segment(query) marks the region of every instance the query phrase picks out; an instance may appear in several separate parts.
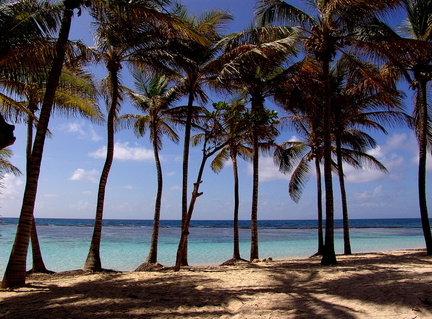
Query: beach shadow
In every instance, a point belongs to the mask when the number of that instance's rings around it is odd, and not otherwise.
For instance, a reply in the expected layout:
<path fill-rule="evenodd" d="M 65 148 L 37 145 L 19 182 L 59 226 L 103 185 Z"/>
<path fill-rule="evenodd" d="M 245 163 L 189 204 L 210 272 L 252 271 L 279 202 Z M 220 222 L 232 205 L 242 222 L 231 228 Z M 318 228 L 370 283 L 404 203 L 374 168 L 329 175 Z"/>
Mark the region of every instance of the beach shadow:
<path fill-rule="evenodd" d="M 121 273 L 110 273 L 101 275 L 96 281 L 89 274 L 89 281 L 66 287 L 51 284 L 45 285 L 35 283 L 26 286 L 25 290 L 32 290 L 31 294 L 10 291 L 11 297 L 0 301 L 0 318 L 26 318 L 30 316 L 35 318 L 136 318 L 173 317 L 184 317 L 217 318 L 230 313 L 220 307 L 236 296 L 227 295 L 223 292 L 210 290 L 205 288 L 211 280 L 199 275 L 185 276 L 181 273 L 175 273 L 171 271 L 165 276 L 158 275 L 151 279 L 133 280 L 123 279 Z M 206 312 L 200 311 L 202 307 L 206 307 Z"/>
<path fill-rule="evenodd" d="M 422 314 L 432 313 L 432 305 L 427 304 L 432 298 L 431 274 L 432 270 L 432 258 L 424 256 L 424 252 L 414 252 L 395 257 L 384 254 L 359 255 L 352 258 L 340 257 L 338 266 L 322 267 L 318 259 L 312 260 L 291 261 L 283 263 L 250 264 L 233 267 L 192 267 L 176 272 L 169 270 L 147 273 L 133 277 L 120 273 L 85 274 L 89 279 L 62 287 L 61 280 L 73 280 L 78 273 L 47 275 L 52 277 L 59 276 L 59 281 L 47 281 L 40 277 L 34 277 L 31 284 L 24 288 L 33 292 L 12 291 L 7 298 L 0 300 L 0 318 L 55 318 L 228 318 L 234 316 L 245 318 L 344 318 L 349 319 L 362 318 L 362 311 L 352 306 L 356 301 L 377 307 L 397 305 L 414 309 Z M 243 270 L 242 275 L 248 277 L 243 285 L 237 284 L 230 285 L 229 279 L 237 276 L 236 269 Z M 424 278 L 415 276 L 416 272 L 410 270 L 414 267 L 421 267 Z"/>
<path fill-rule="evenodd" d="M 416 251 L 411 253 L 395 256 L 384 253 L 378 253 L 368 257 L 358 256 L 344 260 L 343 256 L 337 266 L 323 267 L 318 262 L 302 261 L 285 263 L 269 271 L 269 277 L 279 282 L 279 287 L 273 287 L 277 291 L 295 296 L 295 298 L 290 298 L 290 308 L 302 309 L 307 314 L 294 317 L 296 318 L 358 318 L 363 316 L 356 310 L 339 304 L 331 304 L 315 297 L 322 295 L 330 296 L 326 299 L 332 300 L 332 296 L 345 300 L 358 301 L 369 305 L 373 305 L 378 309 L 382 306 L 404 306 L 413 311 L 413 318 L 417 318 L 416 313 L 421 313 L 432 316 L 432 258 L 423 252 Z M 410 270 L 414 267 L 423 266 L 424 270 L 420 277 Z M 326 278 L 332 277 L 328 274 L 335 273 L 334 279 L 320 280 L 322 272 L 327 274 Z M 342 271 L 345 276 L 339 276 Z M 276 307 L 281 309 L 281 305 Z"/>

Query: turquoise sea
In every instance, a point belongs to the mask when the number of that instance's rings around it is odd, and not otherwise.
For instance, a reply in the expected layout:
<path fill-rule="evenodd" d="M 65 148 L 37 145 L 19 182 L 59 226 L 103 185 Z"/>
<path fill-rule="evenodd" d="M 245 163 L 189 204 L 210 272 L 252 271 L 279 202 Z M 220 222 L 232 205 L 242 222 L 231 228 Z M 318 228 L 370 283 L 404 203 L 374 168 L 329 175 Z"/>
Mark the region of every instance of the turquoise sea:
<path fill-rule="evenodd" d="M 93 221 L 84 219 L 47 219 L 41 218 L 36 220 L 42 253 L 47 267 L 55 272 L 82 268 L 89 248 L 93 227 Z M 125 271 L 133 270 L 143 262 L 147 256 L 152 230 L 152 220 L 104 220 L 101 250 L 102 265 L 104 268 Z M 359 219 L 350 221 L 351 231 L 351 243 L 353 253 L 401 249 L 424 248 L 424 243 L 420 219 Z M 259 248 L 260 258 L 272 257 L 274 259 L 282 258 L 307 257 L 315 253 L 317 248 L 317 237 L 316 220 L 264 220 L 259 222 Z M 189 241 L 189 265 L 216 265 L 232 258 L 232 240 L 233 236 L 232 221 L 216 220 L 191 221 Z M 180 221 L 166 220 L 161 222 L 161 228 L 159 242 L 159 262 L 167 266 L 173 266 L 180 234 Z M 0 273 L 3 273 L 13 244 L 18 218 L 0 218 Z M 243 258 L 249 259 L 250 241 L 250 221 L 240 221 L 241 254 Z M 336 219 L 335 244 L 337 253 L 343 253 L 341 221 Z M 27 266 L 31 268 L 30 257 Z"/>

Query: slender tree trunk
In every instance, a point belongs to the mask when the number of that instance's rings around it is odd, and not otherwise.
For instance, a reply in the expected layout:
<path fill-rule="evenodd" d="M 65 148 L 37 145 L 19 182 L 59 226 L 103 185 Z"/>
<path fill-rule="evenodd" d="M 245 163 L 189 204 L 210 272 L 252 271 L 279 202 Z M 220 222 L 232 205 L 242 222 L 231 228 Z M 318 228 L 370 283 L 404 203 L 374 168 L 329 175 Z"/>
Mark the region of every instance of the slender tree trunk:
<path fill-rule="evenodd" d="M 338 172 L 339 181 L 341 194 L 342 209 L 343 221 L 343 226 L 344 248 L 344 255 L 352 255 L 351 249 L 349 229 L 349 224 L 348 209 L 346 193 L 344 178 L 343 164 L 341 150 L 341 144 L 340 137 L 336 135 L 336 150 L 337 154 Z"/>
<path fill-rule="evenodd" d="M 107 119 L 107 153 L 104 165 L 100 178 L 98 191 L 96 212 L 94 228 L 90 248 L 83 269 L 89 271 L 102 271 L 101 259 L 100 256 L 100 248 L 102 232 L 102 227 L 104 203 L 105 193 L 108 176 L 112 165 L 114 154 L 114 122 L 117 110 L 119 91 L 118 71 L 120 70 L 121 66 L 119 62 L 108 62 L 107 67 L 109 71 L 112 90 L 112 98 Z"/>
<path fill-rule="evenodd" d="M 38 238 L 35 219 L 33 217 L 33 223 L 32 227 L 31 240 L 32 251 L 33 263 L 31 271 L 31 273 L 52 273 L 52 271 L 49 271 L 46 267 L 43 260 L 41 251 Z"/>
<path fill-rule="evenodd" d="M 187 195 L 188 189 L 188 176 L 189 158 L 189 154 L 191 133 L 192 111 L 194 97 L 191 92 L 188 99 L 187 114 L 185 129 L 184 143 L 183 154 L 183 171 L 182 194 L 182 223 L 181 227 L 182 235 L 185 230 L 188 208 L 188 199 Z M 181 255 L 182 257 L 181 266 L 188 266 L 187 249 L 187 236 L 183 245 L 184 250 Z"/>
<path fill-rule="evenodd" d="M 259 241 L 258 236 L 258 207 L 259 185 L 259 151 L 258 147 L 259 131 L 258 133 L 259 128 L 257 124 L 258 123 L 254 123 L 253 133 L 253 184 L 252 197 L 251 220 L 251 240 L 250 261 L 252 261 L 259 258 L 259 249 L 258 245 Z M 257 117 L 260 113 L 263 107 L 264 102 L 262 96 L 258 94 L 252 96 L 252 111 L 253 115 Z"/>
<path fill-rule="evenodd" d="M 31 242 L 33 263 L 31 271 L 33 273 L 37 272 L 42 273 L 51 273 L 46 267 L 44 263 L 42 255 L 38 238 L 37 231 L 36 222 L 33 216 L 33 220 L 31 236 Z M 30 163 L 32 159 L 31 152 L 32 152 L 33 132 L 33 118 L 29 116 L 27 122 L 27 130 L 26 153 L 26 174 L 29 174 Z M 33 115 L 36 110 L 36 104 L 30 101 L 29 104 L 29 109 Z"/>
<path fill-rule="evenodd" d="M 155 208 L 152 237 L 148 256 L 145 263 L 149 263 L 153 264 L 157 263 L 157 258 L 158 242 L 160 221 L 160 217 L 162 196 L 163 183 L 162 170 L 161 163 L 160 162 L 158 146 L 156 140 L 153 141 L 153 146 L 155 158 L 157 174 L 158 185 L 156 199 Z M 157 136 L 155 132 L 153 132 L 153 136 Z"/>
<path fill-rule="evenodd" d="M 194 188 L 192 193 L 191 200 L 187 213 L 184 220 L 184 224 L 182 228 L 181 236 L 178 248 L 177 250 L 176 261 L 174 269 L 175 271 L 179 271 L 182 265 L 183 266 L 182 262 L 184 259 L 184 255 L 187 251 L 187 247 L 189 232 L 189 228 L 192 215 L 197 198 L 204 193 L 199 193 L 199 186 L 202 181 L 202 177 L 205 166 L 207 160 L 210 155 L 203 154 L 201 165 L 199 170 L 196 182 L 194 184 Z"/>
<path fill-rule="evenodd" d="M 233 165 L 234 185 L 234 215 L 233 232 L 234 230 L 233 239 L 234 248 L 233 253 L 233 260 L 241 260 L 240 254 L 239 235 L 239 179 L 238 174 L 237 155 L 235 151 L 231 151 L 231 157 Z"/>
<path fill-rule="evenodd" d="M 47 84 L 45 95 L 41 110 L 34 143 L 32 151 L 32 159 L 29 172 L 26 177 L 26 184 L 23 198 L 23 202 L 14 243 L 2 282 L 1 288 L 19 286 L 25 284 L 26 272 L 26 261 L 29 242 L 33 221 L 33 215 L 41 164 L 44 145 L 55 94 L 59 81 L 65 56 L 65 47 L 67 43 L 73 14 L 74 5 L 67 1 L 65 1 L 66 7 L 64 11 L 58 39 L 56 45 L 56 55 L 53 61 Z"/>
<path fill-rule="evenodd" d="M 322 192 L 321 173 L 320 164 L 318 159 L 316 157 L 315 162 L 317 185 L 317 200 L 318 222 L 318 249 L 316 254 L 314 255 L 322 255 L 323 253 L 324 248 L 323 227 L 323 218 L 322 197 Z"/>
<path fill-rule="evenodd" d="M 419 118 L 420 124 L 418 137 L 419 141 L 419 161 L 418 180 L 419 202 L 422 225 L 425 241 L 427 254 L 432 256 L 432 238 L 427 206 L 426 177 L 427 140 L 428 115 L 427 106 L 427 96 L 426 91 L 427 81 L 419 81 L 418 101 L 419 113 Z"/>
<path fill-rule="evenodd" d="M 337 263 L 334 245 L 334 208 L 333 195 L 332 172 L 332 147 L 331 124 L 331 114 L 330 91 L 329 59 L 324 59 L 322 64 L 323 68 L 324 96 L 324 117 L 323 121 L 324 133 L 324 170 L 325 192 L 326 222 L 325 241 L 323 254 L 321 262 L 322 265 L 332 265 Z"/>

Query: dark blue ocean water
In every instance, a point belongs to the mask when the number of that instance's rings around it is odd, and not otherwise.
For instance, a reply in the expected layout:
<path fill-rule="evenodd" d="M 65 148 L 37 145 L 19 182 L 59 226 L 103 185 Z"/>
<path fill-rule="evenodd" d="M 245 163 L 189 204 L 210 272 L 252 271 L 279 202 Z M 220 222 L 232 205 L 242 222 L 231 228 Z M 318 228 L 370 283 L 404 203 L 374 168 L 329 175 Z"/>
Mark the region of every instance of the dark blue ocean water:
<path fill-rule="evenodd" d="M 417 228 L 421 227 L 421 219 L 405 218 L 407 219 L 356 219 L 350 220 L 350 228 Z M 317 228 L 317 221 L 313 220 L 259 220 L 259 228 L 282 229 L 310 229 Z M 38 218 L 36 221 L 39 226 L 70 226 L 93 227 L 93 219 L 71 219 L 49 218 Z M 152 227 L 153 220 L 108 219 L 103 221 L 103 226 L 134 227 Z M 233 227 L 233 221 L 229 220 L 191 220 L 191 227 L 216 228 L 229 228 Z M 182 221 L 178 220 L 162 220 L 160 223 L 161 227 L 169 228 L 172 227 L 180 227 Z M 18 218 L 0 218 L 0 224 L 17 224 Z M 247 220 L 239 220 L 239 228 L 250 228 L 250 221 Z M 342 220 L 335 220 L 335 228 L 342 228 Z"/>
<path fill-rule="evenodd" d="M 93 227 L 93 220 L 81 219 L 42 219 L 36 219 L 42 252 L 47 267 L 55 271 L 69 270 L 82 268 L 89 248 Z M 151 238 L 152 220 L 104 220 L 101 250 L 102 264 L 104 268 L 120 270 L 133 270 L 143 262 L 147 255 Z M 367 219 L 363 220 L 350 220 L 352 252 L 368 252 L 399 249 L 424 248 L 424 243 L 420 219 Z M 259 224 L 259 247 L 260 257 L 284 258 L 307 257 L 315 253 L 317 248 L 317 237 L 316 220 L 261 220 Z M 189 264 L 194 265 L 215 265 L 231 258 L 233 236 L 232 221 L 217 220 L 213 221 L 203 220 L 192 220 L 189 239 Z M 172 220 L 163 220 L 161 224 L 159 243 L 159 262 L 168 266 L 173 265 L 180 234 L 180 221 Z M 0 218 L 0 273 L 3 272 L 13 244 L 18 218 Z M 240 247 L 243 258 L 249 259 L 250 243 L 250 221 L 240 221 Z M 343 243 L 342 224 L 340 220 L 335 220 L 335 248 L 337 253 L 342 253 Z M 29 257 L 28 263 L 29 269 L 31 264 Z"/>

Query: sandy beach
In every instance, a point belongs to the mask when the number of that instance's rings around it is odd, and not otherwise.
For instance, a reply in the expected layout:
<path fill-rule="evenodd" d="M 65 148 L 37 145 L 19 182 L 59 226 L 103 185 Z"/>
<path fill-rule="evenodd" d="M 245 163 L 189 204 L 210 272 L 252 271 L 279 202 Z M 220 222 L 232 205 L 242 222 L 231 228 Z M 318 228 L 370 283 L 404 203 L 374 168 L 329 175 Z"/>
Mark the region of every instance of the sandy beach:
<path fill-rule="evenodd" d="M 344 256 L 338 256 L 338 266 L 320 267 L 319 258 L 280 260 L 230 266 L 200 267 L 187 267 L 176 273 L 170 268 L 149 272 L 120 272 L 84 273 L 79 270 L 48 275 L 38 274 L 29 276 L 26 286 L 8 291 L 0 291 L 0 318 L 216 318 L 414 318 L 432 318 L 432 257 L 428 257 L 423 250 L 406 250 Z"/>

